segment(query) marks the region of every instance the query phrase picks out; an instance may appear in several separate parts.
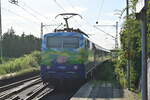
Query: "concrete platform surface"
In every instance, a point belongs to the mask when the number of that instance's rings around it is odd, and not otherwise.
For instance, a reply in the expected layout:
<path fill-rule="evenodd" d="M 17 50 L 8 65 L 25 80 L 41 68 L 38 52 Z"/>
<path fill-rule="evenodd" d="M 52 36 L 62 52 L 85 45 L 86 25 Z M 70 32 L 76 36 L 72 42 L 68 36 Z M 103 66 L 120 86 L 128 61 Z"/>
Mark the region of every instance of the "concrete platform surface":
<path fill-rule="evenodd" d="M 79 91 L 69 100 L 137 100 L 133 98 L 135 97 L 131 97 L 131 93 L 129 92 L 127 91 L 129 90 L 123 89 L 115 88 L 109 83 L 105 84 L 107 83 L 103 84 L 94 84 L 90 82 L 88 83 L 87 83 L 79 89 Z"/>

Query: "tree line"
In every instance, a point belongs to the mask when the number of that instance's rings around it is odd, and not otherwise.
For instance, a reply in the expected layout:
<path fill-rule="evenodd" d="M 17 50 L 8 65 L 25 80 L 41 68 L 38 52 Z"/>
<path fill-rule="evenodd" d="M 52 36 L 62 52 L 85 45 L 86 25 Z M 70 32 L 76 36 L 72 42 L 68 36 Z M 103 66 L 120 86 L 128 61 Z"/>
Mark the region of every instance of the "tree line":
<path fill-rule="evenodd" d="M 41 39 L 36 37 L 32 35 L 25 35 L 24 31 L 21 36 L 15 34 L 15 32 L 13 28 L 11 27 L 12 28 L 8 29 L 8 31 L 3 34 L 2 39 L 2 53 L 3 57 L 12 57 L 10 58 L 18 57 L 22 56 L 22 55 L 31 53 L 31 52 L 36 50 L 40 50 L 41 46 Z"/>

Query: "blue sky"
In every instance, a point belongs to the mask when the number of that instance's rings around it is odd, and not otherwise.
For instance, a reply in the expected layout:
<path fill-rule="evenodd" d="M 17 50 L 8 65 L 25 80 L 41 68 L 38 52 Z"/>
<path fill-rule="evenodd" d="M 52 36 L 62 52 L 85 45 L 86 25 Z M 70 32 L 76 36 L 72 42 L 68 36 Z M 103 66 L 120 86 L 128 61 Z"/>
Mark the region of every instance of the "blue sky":
<path fill-rule="evenodd" d="M 85 32 L 88 34 L 92 34 L 90 38 L 93 41 L 101 46 L 105 48 L 110 49 L 114 48 L 114 40 L 113 38 L 98 30 L 93 27 L 93 24 L 94 26 L 96 21 L 97 21 L 102 25 L 111 25 L 116 23 L 119 19 L 117 15 L 115 15 L 115 10 L 121 10 L 126 7 L 125 6 L 126 4 L 125 0 L 18 0 L 19 2 L 19 6 L 14 5 L 9 3 L 8 0 L 1 0 L 2 4 L 2 17 L 3 33 L 7 31 L 8 28 L 13 27 L 18 35 L 22 34 L 22 32 L 25 32 L 25 34 L 32 34 L 38 37 L 40 37 L 40 23 L 44 21 L 44 24 L 58 24 L 64 21 L 59 18 L 56 21 L 54 18 L 57 14 L 65 12 L 73 12 L 78 13 L 83 16 L 83 20 L 78 17 L 76 17 L 70 20 L 71 27 L 80 28 Z M 114 36 L 115 36 L 115 28 L 113 27 L 98 27 L 100 28 L 106 32 Z M 56 27 L 52 26 L 54 27 L 48 27 L 44 28 L 44 33 L 47 33 L 52 31 Z M 120 22 L 119 23 L 120 28 L 123 20 L 123 19 L 122 18 Z"/>

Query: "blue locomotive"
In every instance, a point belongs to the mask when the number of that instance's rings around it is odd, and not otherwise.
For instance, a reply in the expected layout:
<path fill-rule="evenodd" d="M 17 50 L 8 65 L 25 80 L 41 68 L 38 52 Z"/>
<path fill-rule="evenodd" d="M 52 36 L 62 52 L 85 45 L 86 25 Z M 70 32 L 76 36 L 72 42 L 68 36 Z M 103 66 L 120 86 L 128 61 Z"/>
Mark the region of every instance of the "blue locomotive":
<path fill-rule="evenodd" d="M 60 29 L 54 30 L 56 31 L 52 33 L 48 33 L 43 36 L 42 43 L 41 65 L 40 67 L 41 71 L 41 77 L 43 81 L 43 82 L 47 82 L 52 85 L 55 86 L 57 86 L 61 84 L 64 84 L 71 83 L 69 84 L 81 82 L 85 81 L 88 77 L 88 75 L 92 69 L 99 63 L 97 63 L 101 56 L 108 53 L 108 51 L 102 48 L 101 48 L 93 43 L 88 39 L 88 35 L 87 35 L 79 29 L 74 29 L 66 27 L 68 28 L 64 29 Z"/>

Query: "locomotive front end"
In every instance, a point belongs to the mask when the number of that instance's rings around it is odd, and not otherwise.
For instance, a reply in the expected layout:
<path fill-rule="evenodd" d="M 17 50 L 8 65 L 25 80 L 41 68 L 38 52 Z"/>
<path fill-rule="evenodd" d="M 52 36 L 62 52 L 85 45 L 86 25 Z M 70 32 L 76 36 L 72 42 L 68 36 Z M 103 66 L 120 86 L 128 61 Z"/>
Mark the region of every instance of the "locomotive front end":
<path fill-rule="evenodd" d="M 85 74 L 84 63 L 87 57 L 86 52 L 84 52 L 83 47 L 84 47 L 83 42 L 84 41 L 82 36 L 78 33 L 75 33 L 68 32 L 64 33 L 52 33 L 45 35 L 43 40 L 42 43 L 42 49 L 41 72 L 41 77 L 44 82 L 47 82 L 55 86 L 57 85 L 70 83 L 71 84 L 77 82 L 81 80 L 82 82 L 85 78 Z"/>

